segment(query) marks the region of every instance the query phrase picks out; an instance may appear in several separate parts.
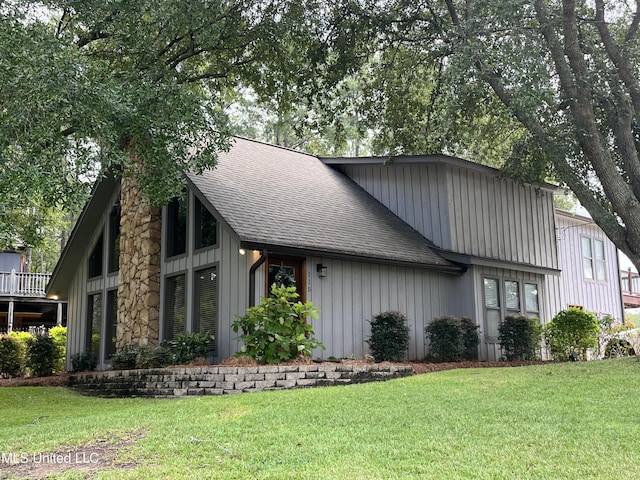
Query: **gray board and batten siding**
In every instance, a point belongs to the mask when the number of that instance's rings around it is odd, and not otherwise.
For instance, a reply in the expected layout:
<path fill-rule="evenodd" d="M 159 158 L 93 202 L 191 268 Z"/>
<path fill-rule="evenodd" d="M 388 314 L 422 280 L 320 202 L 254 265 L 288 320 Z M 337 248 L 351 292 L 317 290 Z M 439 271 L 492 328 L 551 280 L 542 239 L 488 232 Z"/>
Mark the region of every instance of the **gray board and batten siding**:
<path fill-rule="evenodd" d="M 327 164 L 336 166 L 366 191 L 441 249 L 469 256 L 554 270 L 559 268 L 555 234 L 553 195 L 556 187 L 549 185 L 522 185 L 510 179 L 500 178 L 498 170 L 459 159 L 443 156 L 427 157 L 400 157 L 384 164 L 381 159 L 323 159 Z"/>

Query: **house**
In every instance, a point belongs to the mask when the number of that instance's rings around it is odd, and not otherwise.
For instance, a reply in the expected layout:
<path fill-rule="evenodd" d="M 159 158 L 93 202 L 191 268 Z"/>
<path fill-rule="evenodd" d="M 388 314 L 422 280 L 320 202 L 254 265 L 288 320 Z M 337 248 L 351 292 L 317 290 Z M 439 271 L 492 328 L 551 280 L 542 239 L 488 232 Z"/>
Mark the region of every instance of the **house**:
<path fill-rule="evenodd" d="M 556 210 L 556 224 L 560 266 L 562 273 L 561 277 L 552 280 L 556 285 L 548 291 L 552 295 L 557 295 L 554 301 L 562 310 L 571 307 L 583 308 L 600 316 L 608 315 L 621 322 L 624 317 L 624 310 L 620 270 L 617 249 L 590 217 Z"/>
<path fill-rule="evenodd" d="M 25 257 L 22 251 L 15 250 L 0 251 L 0 333 L 23 330 L 27 330 L 32 327 L 64 325 L 66 318 L 66 303 L 56 298 L 45 298 L 45 288 L 50 277 L 48 273 L 30 273 L 25 271 Z"/>
<path fill-rule="evenodd" d="M 188 174 L 185 193 L 161 209 L 159 291 L 148 294 L 160 297 L 156 337 L 143 340 L 153 342 L 175 336 L 180 331 L 213 331 L 217 337 L 212 360 L 221 360 L 237 352 L 240 346 L 230 324 L 251 305 L 258 303 L 276 274 L 284 272 L 294 278 L 301 297 L 320 308 L 320 319 L 313 322 L 317 338 L 328 348 L 314 352 L 314 357 L 362 357 L 368 352 L 369 320 L 380 311 L 399 310 L 408 316 L 411 336 L 408 358 L 423 358 L 428 350 L 423 330 L 435 316 L 447 315 L 468 316 L 476 320 L 481 338 L 479 359 L 499 360 L 498 326 L 503 316 L 520 312 L 548 321 L 564 304 L 559 293 L 560 268 L 553 199 L 555 185 L 523 185 L 501 177 L 496 169 L 443 155 L 384 158 L 323 158 L 237 137 L 230 152 L 221 154 L 218 167 L 201 175 Z M 68 300 L 68 355 L 92 349 L 99 357 L 99 368 L 107 368 L 116 344 L 119 275 L 118 261 L 120 204 L 119 180 L 107 175 L 97 185 L 53 273 L 47 292 Z"/>

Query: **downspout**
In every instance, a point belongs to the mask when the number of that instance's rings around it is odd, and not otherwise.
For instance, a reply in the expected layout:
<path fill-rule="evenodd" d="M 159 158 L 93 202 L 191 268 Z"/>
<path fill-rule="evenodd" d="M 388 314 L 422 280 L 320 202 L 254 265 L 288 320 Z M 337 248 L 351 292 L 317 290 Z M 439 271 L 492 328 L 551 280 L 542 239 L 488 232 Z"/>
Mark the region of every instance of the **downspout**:
<path fill-rule="evenodd" d="M 258 268 L 266 261 L 267 257 L 267 250 L 262 250 L 260 256 L 256 262 L 250 266 L 249 295 L 249 307 L 253 307 L 255 304 L 255 273 Z"/>

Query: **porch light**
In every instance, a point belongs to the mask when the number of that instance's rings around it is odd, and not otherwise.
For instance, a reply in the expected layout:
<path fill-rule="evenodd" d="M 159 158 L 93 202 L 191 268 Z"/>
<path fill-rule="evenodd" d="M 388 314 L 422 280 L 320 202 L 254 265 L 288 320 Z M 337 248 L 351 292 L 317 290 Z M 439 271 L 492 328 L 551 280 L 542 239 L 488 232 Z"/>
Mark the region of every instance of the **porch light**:
<path fill-rule="evenodd" d="M 326 277 L 327 273 L 327 266 L 326 266 L 321 263 L 320 263 L 318 264 L 317 265 L 317 273 L 319 277 Z"/>
<path fill-rule="evenodd" d="M 238 251 L 238 252 L 240 255 L 244 255 L 246 254 L 246 250 L 242 248 L 241 247 Z"/>

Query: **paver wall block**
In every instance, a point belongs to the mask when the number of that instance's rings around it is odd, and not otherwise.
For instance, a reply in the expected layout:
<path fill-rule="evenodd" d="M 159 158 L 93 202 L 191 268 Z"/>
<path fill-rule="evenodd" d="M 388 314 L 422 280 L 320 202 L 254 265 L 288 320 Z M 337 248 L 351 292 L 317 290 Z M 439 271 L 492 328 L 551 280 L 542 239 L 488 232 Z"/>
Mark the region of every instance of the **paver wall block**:
<path fill-rule="evenodd" d="M 276 382 L 276 386 L 281 387 L 287 388 L 291 388 L 295 386 L 296 384 L 296 380 L 277 380 Z"/>
<path fill-rule="evenodd" d="M 239 394 L 244 393 L 240 390 L 230 389 L 232 390 L 225 390 L 224 389 L 223 394 L 231 394 L 231 395 L 235 394 Z"/>
<path fill-rule="evenodd" d="M 309 364 L 307 365 L 299 365 L 298 367 L 298 371 L 303 372 L 316 372 L 319 370 L 319 366 L 316 364 Z"/>
<path fill-rule="evenodd" d="M 243 374 L 225 374 L 224 377 L 224 381 L 229 382 L 241 382 L 245 380 L 245 375 Z"/>
<path fill-rule="evenodd" d="M 226 374 L 234 374 L 238 373 L 238 367 L 219 367 L 219 372 L 217 373 Z"/>
<path fill-rule="evenodd" d="M 261 381 L 265 379 L 265 374 L 261 373 L 247 373 L 245 376 L 245 381 Z"/>
<path fill-rule="evenodd" d="M 278 373 L 279 371 L 279 366 L 275 365 L 264 365 L 266 366 L 261 366 L 259 370 L 261 374 L 262 373 L 266 373 L 264 374 L 271 373 Z"/>
<path fill-rule="evenodd" d="M 173 395 L 177 397 L 179 397 L 184 396 L 188 394 L 188 389 L 179 388 L 175 388 L 174 390 L 173 388 Z"/>
<path fill-rule="evenodd" d="M 251 381 L 247 382 L 243 382 L 236 382 L 234 386 L 235 389 L 238 390 L 244 391 L 246 389 L 250 388 L 254 388 L 256 382 Z"/>
<path fill-rule="evenodd" d="M 232 390 L 234 387 L 234 382 L 230 382 L 223 381 L 219 382 L 216 382 L 216 387 L 214 388 L 219 388 L 225 390 Z"/>
<path fill-rule="evenodd" d="M 296 380 L 296 386 L 307 387 L 313 386 L 317 384 L 318 380 L 314 378 L 310 379 L 301 379 L 303 378 Z"/>
<path fill-rule="evenodd" d="M 276 383 L 276 380 L 267 380 L 263 381 L 255 381 L 254 384 L 256 389 L 265 389 L 275 387 Z"/>
<path fill-rule="evenodd" d="M 306 377 L 306 373 L 302 372 L 289 372 L 285 374 L 285 379 L 288 380 L 295 380 L 299 379 L 304 378 Z"/>
<path fill-rule="evenodd" d="M 207 395 L 221 395 L 225 392 L 224 391 L 223 389 L 211 388 L 205 388 L 204 390 L 204 394 Z"/>
<path fill-rule="evenodd" d="M 196 395 L 194 396 L 204 395 L 205 393 L 205 389 L 203 388 L 188 388 L 187 391 L 187 395 Z"/>
<path fill-rule="evenodd" d="M 314 379 L 325 378 L 325 372 L 321 371 L 311 371 L 306 373 L 305 378 L 310 379 Z"/>
<path fill-rule="evenodd" d="M 205 388 L 215 388 L 216 384 L 216 381 L 201 381 L 199 382 L 198 383 L 198 387 Z"/>
<path fill-rule="evenodd" d="M 284 380 L 286 375 L 285 373 L 266 373 L 265 372 L 264 379 L 269 381 L 274 380 L 272 381 L 279 380 Z"/>
<path fill-rule="evenodd" d="M 328 379 L 336 379 L 341 378 L 342 374 L 341 372 L 331 371 L 327 371 L 329 372 L 325 372 L 325 378 Z"/>
<path fill-rule="evenodd" d="M 280 365 L 278 369 L 279 372 L 297 372 L 299 371 L 299 367 L 296 365 Z"/>

